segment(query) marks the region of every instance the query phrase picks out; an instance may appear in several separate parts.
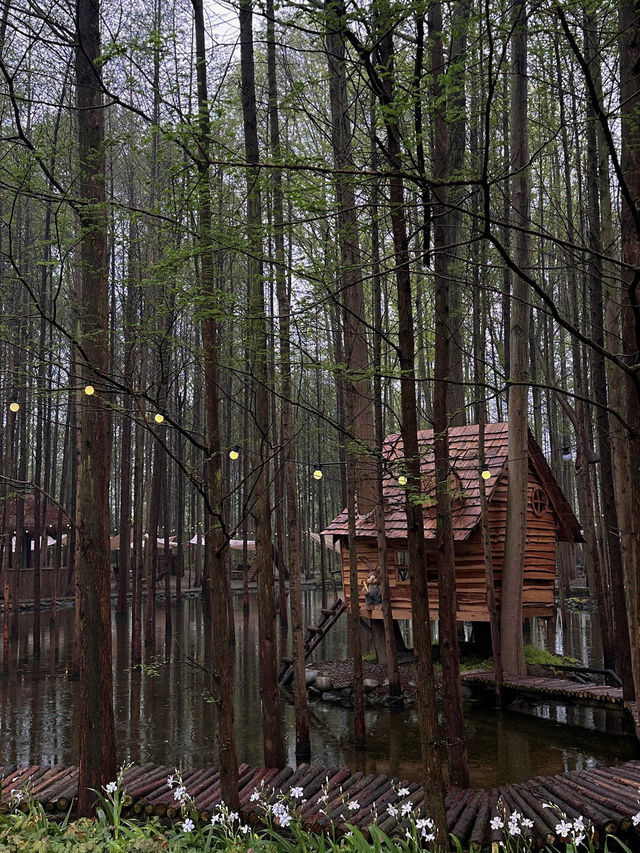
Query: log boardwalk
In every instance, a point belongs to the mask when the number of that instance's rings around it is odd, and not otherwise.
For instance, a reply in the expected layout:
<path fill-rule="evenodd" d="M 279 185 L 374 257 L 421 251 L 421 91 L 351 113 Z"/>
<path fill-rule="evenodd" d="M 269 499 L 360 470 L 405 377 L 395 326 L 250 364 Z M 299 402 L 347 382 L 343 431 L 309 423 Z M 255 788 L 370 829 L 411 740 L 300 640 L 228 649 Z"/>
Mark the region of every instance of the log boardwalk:
<path fill-rule="evenodd" d="M 639 812 L 640 761 L 632 761 L 615 767 L 595 767 L 547 777 L 537 777 L 523 784 L 505 785 L 492 791 L 452 788 L 448 791 L 446 802 L 449 831 L 460 840 L 464 850 L 481 851 L 501 839 L 500 831 L 491 829 L 490 822 L 502 805 L 507 815 L 517 811 L 532 822 L 531 836 L 541 843 L 561 843 L 556 828 L 562 813 L 571 821 L 581 816 L 595 827 L 596 842 L 602 843 L 607 833 L 612 833 L 625 841 L 632 850 L 640 850 L 640 834 L 632 818 Z M 344 831 L 346 823 L 354 824 L 366 832 L 374 814 L 381 829 L 390 834 L 404 834 L 410 822 L 407 812 L 424 815 L 424 793 L 421 785 L 390 780 L 385 774 L 373 775 L 342 768 L 303 764 L 296 769 L 268 770 L 242 764 L 239 769 L 241 820 L 256 823 L 259 816 L 251 795 L 257 789 L 263 789 L 263 796 L 273 799 L 280 793 L 287 795 L 294 787 L 302 789 L 304 799 L 297 799 L 299 812 L 306 827 L 315 831 L 327 830 L 333 825 L 338 833 Z M 18 790 L 27 791 L 52 814 L 68 811 L 77 793 L 77 767 L 57 766 L 0 767 L 3 809 Z M 146 764 L 127 768 L 123 778 L 125 812 L 143 817 L 154 814 L 169 819 L 179 816 L 179 806 L 166 780 L 176 772 L 172 767 Z M 208 821 L 220 802 L 219 776 L 215 768 L 182 770 L 182 779 L 203 821 Z M 546 807 L 546 803 L 554 803 L 558 810 Z"/>
<path fill-rule="evenodd" d="M 503 679 L 503 688 L 508 698 L 525 697 L 539 697 L 545 701 L 552 700 L 620 710 L 624 713 L 627 733 L 634 733 L 640 740 L 640 721 L 637 704 L 623 701 L 622 688 L 579 682 L 556 677 L 539 677 L 520 675 L 509 675 Z M 462 682 L 469 687 L 484 690 L 490 690 L 493 695 L 495 680 L 493 671 L 485 670 L 470 670 L 461 674 Z"/>

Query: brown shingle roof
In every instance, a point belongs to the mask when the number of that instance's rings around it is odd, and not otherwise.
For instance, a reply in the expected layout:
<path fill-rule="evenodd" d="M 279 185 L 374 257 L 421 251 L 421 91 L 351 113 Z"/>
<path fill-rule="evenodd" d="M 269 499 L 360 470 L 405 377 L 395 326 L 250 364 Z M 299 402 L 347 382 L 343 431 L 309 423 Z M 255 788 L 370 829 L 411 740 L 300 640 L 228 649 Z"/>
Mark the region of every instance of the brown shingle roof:
<path fill-rule="evenodd" d="M 466 540 L 480 521 L 478 441 L 478 425 L 449 428 L 449 450 L 454 488 L 461 493 L 453 502 L 452 518 L 454 541 Z M 383 481 L 386 536 L 392 539 L 406 539 L 405 489 L 397 483 L 403 456 L 403 444 L 400 434 L 391 434 L 384 440 L 383 453 L 388 462 Z M 530 463 L 543 484 L 560 524 L 559 539 L 571 541 L 581 541 L 579 524 L 555 480 L 541 450 L 529 432 L 529 447 Z M 504 470 L 508 455 L 508 426 L 505 421 L 485 425 L 485 463 L 492 476 L 487 485 L 487 497 L 489 501 Z M 421 430 L 418 434 L 423 482 L 433 482 L 434 472 L 433 430 Z M 426 505 L 424 511 L 425 539 L 435 540 L 437 520 L 434 507 Z M 375 519 L 372 513 L 357 519 L 356 527 L 358 536 L 376 536 Z M 345 510 L 330 523 L 325 532 L 337 536 L 348 535 L 347 514 Z"/>
<path fill-rule="evenodd" d="M 47 502 L 46 513 L 46 519 L 42 519 L 42 515 L 44 508 L 44 498 L 41 498 L 41 520 L 49 531 L 57 531 L 58 521 L 58 507 Z M 34 525 L 35 499 L 33 493 L 29 493 L 24 496 L 24 523 L 26 531 L 32 531 Z M 13 498 L 7 501 L 7 523 L 8 527 L 11 532 L 15 531 L 17 503 L 17 499 Z M 71 521 L 65 510 L 63 510 L 62 523 L 62 530 L 69 529 Z M 2 502 L 0 502 L 0 526 L 2 523 L 4 507 Z"/>

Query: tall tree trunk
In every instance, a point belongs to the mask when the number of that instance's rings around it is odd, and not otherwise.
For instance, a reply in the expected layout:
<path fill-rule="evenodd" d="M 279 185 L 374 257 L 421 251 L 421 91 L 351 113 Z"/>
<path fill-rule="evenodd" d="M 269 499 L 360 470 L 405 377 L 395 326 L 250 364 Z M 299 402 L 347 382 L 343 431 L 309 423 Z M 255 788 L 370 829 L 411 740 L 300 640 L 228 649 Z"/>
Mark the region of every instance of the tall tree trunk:
<path fill-rule="evenodd" d="M 375 442 L 378 452 L 376 478 L 377 491 L 375 512 L 379 569 L 380 573 L 386 656 L 389 685 L 389 694 L 394 700 L 393 708 L 400 709 L 403 705 L 402 691 L 401 687 L 389 581 L 386 531 L 385 527 L 383 486 L 384 462 L 381 450 L 384 442 L 384 416 L 382 394 L 382 320 L 383 316 L 380 254 L 379 215 L 379 184 L 375 180 L 371 190 L 371 203 L 372 309 L 374 327 L 373 334 L 373 367 L 374 371 L 373 392 Z M 376 121 L 375 100 L 372 100 L 371 119 L 371 160 L 373 170 L 378 169 L 378 147 L 376 137 Z"/>
<path fill-rule="evenodd" d="M 443 676 L 443 690 L 445 698 L 449 779 L 451 784 L 468 788 L 469 780 L 460 673 L 460 653 L 457 637 L 456 604 L 456 586 L 448 432 L 450 361 L 453 345 L 451 332 L 450 289 L 450 266 L 449 257 L 451 214 L 447 209 L 448 195 L 446 183 L 449 140 L 444 89 L 442 82 L 443 57 L 441 4 L 434 1 L 429 10 L 429 32 L 431 37 L 435 100 L 434 169 L 436 179 L 443 182 L 433 190 L 435 323 L 435 354 L 433 403 L 434 415 L 434 454 L 438 520 L 437 539 L 437 557 L 439 600 L 439 637 Z"/>
<path fill-rule="evenodd" d="M 378 61 L 385 74 L 378 76 L 371 67 L 369 71 L 383 108 L 386 133 L 386 153 L 393 172 L 389 180 L 389 198 L 394 250 L 398 318 L 401 413 L 401 430 L 404 456 L 408 477 L 405 506 L 407 521 L 407 543 L 411 573 L 410 579 L 415 668 L 418 693 L 418 724 L 421 737 L 421 753 L 425 799 L 429 813 L 435 824 L 436 843 L 444 849 L 447 839 L 447 828 L 442 770 L 436 746 L 438 739 L 438 727 L 431 645 L 431 631 L 422 503 L 419 499 L 421 491 L 420 455 L 418 446 L 415 377 L 415 342 L 408 242 L 403 180 L 401 176 L 401 145 L 398 126 L 394 118 L 394 47 L 392 34 L 388 27 L 389 12 L 388 3 L 380 4 Z"/>
<path fill-rule="evenodd" d="M 281 169 L 277 166 L 272 171 L 275 238 L 276 284 L 279 318 L 280 375 L 281 379 L 281 421 L 286 503 L 286 522 L 290 594 L 296 742 L 296 755 L 299 760 L 311 755 L 305 664 L 300 549 L 300 533 L 296 463 L 294 409 L 292 400 L 291 329 L 291 293 L 287 288 L 285 262 L 283 196 Z M 277 165 L 282 157 L 280 137 L 275 47 L 275 13 L 273 0 L 267 0 L 267 46 L 271 142 L 274 160 Z"/>
<path fill-rule="evenodd" d="M 86 816 L 91 812 L 96 792 L 115 777 L 116 763 L 113 701 L 109 541 L 109 511 L 110 415 L 103 394 L 99 392 L 83 400 L 80 415 L 80 455 L 78 477 L 77 523 L 78 527 L 81 625 L 81 710 L 79 734 L 78 816 Z M 77 0 L 76 99 L 78 109 L 79 183 L 79 211 L 82 225 L 81 262 L 80 342 L 83 354 L 79 372 L 86 382 L 99 389 L 104 386 L 103 376 L 108 367 L 108 292 L 107 213 L 105 200 L 102 91 L 100 83 L 100 0 Z"/>
<path fill-rule="evenodd" d="M 226 561 L 227 539 L 224 528 L 223 496 L 219 416 L 216 312 L 218 308 L 218 295 L 215 284 L 212 245 L 212 223 L 209 152 L 211 139 L 206 68 L 205 31 L 202 0 L 192 0 L 194 11 L 198 105 L 198 148 L 196 160 L 200 179 L 198 197 L 200 266 L 203 291 L 206 300 L 203 327 L 206 435 L 207 450 L 205 467 L 207 498 L 205 531 L 210 597 L 213 666 L 212 687 L 216 699 L 221 795 L 232 810 L 239 808 L 238 771 L 235 737 L 233 695 L 233 679 L 234 659 L 229 642 Z"/>
<path fill-rule="evenodd" d="M 256 552 L 260 645 L 260 675 L 265 766 L 282 767 L 285 761 L 282 725 L 282 708 L 278 692 L 277 671 L 277 643 L 269 484 L 270 454 L 267 376 L 267 341 L 262 270 L 262 230 L 259 176 L 259 155 L 253 48 L 252 0 L 241 0 L 239 9 L 241 56 L 242 99 L 245 151 L 247 163 L 247 221 L 250 343 L 254 406 L 254 454 L 256 469 L 254 477 L 253 510 L 256 526 Z"/>
<path fill-rule="evenodd" d="M 637 534 L 637 521 L 640 516 L 640 429 L 640 384 L 637 367 L 640 356 L 640 213 L 638 207 L 640 196 L 640 35 L 637 0 L 620 0 L 619 9 L 620 53 L 620 90 L 622 153 L 621 162 L 623 180 L 621 215 L 621 258 L 622 262 L 620 303 L 622 311 L 622 334 L 623 356 L 629 368 L 620 379 L 623 414 L 627 426 L 624 435 L 619 435 L 614 442 L 616 498 L 623 562 L 635 696 L 640 696 L 640 538 Z"/>
<path fill-rule="evenodd" d="M 343 382 L 345 394 L 345 416 L 343 440 L 346 444 L 347 470 L 347 502 L 349 521 L 350 605 L 350 633 L 354 657 L 353 685 L 354 697 L 354 723 L 356 748 L 365 748 L 365 729 L 363 671 L 361 653 L 356 515 L 366 515 L 374 509 L 376 476 L 372 451 L 373 431 L 370 382 L 362 376 L 369 369 L 362 285 L 362 268 L 353 180 L 344 173 L 352 166 L 351 149 L 351 123 L 349 115 L 345 73 L 345 48 L 342 31 L 344 24 L 342 4 L 330 0 L 325 5 L 327 20 L 327 49 L 332 121 L 332 142 L 335 171 L 334 181 L 337 207 L 337 236 L 339 248 L 339 278 L 343 312 L 343 339 L 347 369 Z"/>
<path fill-rule="evenodd" d="M 634 694 L 627 612 L 624 597 L 624 581 L 622 573 L 622 558 L 615 501 L 613 464 L 608 406 L 609 398 L 605 360 L 601 353 L 592 348 L 590 355 L 594 394 L 597 405 L 595 412 L 600 469 L 606 547 L 608 554 L 610 585 L 610 598 L 613 615 L 615 669 L 622 681 L 625 700 L 632 701 Z M 601 204 L 601 188 L 603 179 L 608 181 L 608 163 L 606 176 L 600 173 L 605 170 L 601 164 L 598 139 L 600 127 L 596 119 L 592 104 L 588 104 L 589 120 L 586 127 L 587 149 L 589 244 L 594 250 L 589 265 L 589 286 L 592 338 L 601 349 L 605 348 L 604 285 L 602 219 L 608 215 L 608 204 Z M 594 11 L 585 11 L 585 60 L 589 65 L 597 98 L 602 102 L 602 85 L 600 63 L 600 48 Z"/>
<path fill-rule="evenodd" d="M 528 482 L 527 368 L 528 364 L 529 294 L 525 281 L 516 275 L 513 280 L 510 339 L 510 364 L 508 398 L 509 437 L 508 444 L 508 491 L 501 606 L 501 648 L 504 671 L 510 673 L 525 673 L 523 630 L 522 594 L 527 518 Z M 525 230 L 528 226 L 530 205 L 527 103 L 527 19 L 526 0 L 517 0 L 512 7 L 511 64 L 512 72 L 511 95 L 511 128 L 512 218 L 516 227 L 514 239 L 514 255 L 517 266 L 523 270 L 529 269 L 529 238 Z"/>

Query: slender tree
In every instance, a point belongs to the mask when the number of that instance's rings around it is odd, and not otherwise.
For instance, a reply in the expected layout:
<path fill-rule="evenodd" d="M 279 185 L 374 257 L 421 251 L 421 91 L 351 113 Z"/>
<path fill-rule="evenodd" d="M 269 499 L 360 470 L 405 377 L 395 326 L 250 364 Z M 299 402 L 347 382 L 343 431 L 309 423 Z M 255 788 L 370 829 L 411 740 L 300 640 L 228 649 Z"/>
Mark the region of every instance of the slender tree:
<path fill-rule="evenodd" d="M 80 410 L 80 447 L 77 489 L 78 568 L 80 579 L 81 713 L 79 736 L 78 814 L 84 816 L 91 812 L 96 792 L 115 777 L 116 761 L 112 681 L 112 670 L 108 492 L 110 468 L 109 447 L 110 416 L 104 393 L 104 377 L 108 367 L 108 286 L 107 211 L 105 201 L 104 118 L 100 69 L 100 0 L 76 0 L 76 101 L 78 112 L 79 217 L 81 222 L 79 331 L 82 356 L 78 371 L 86 385 L 97 389 L 97 394 L 85 395 Z"/>
<path fill-rule="evenodd" d="M 253 480 L 252 511 L 256 525 L 256 555 L 260 636 L 260 687 L 262 707 L 264 754 L 265 766 L 281 768 L 284 764 L 284 746 L 282 726 L 282 709 L 278 693 L 277 670 L 277 645 L 269 482 L 270 458 L 268 392 L 267 385 L 267 339 L 264 288 L 262 273 L 262 226 L 261 205 L 253 40 L 252 7 L 250 0 L 241 0 L 239 8 L 242 105 L 245 152 L 247 164 L 247 233 L 249 249 L 247 255 L 249 298 L 249 335 L 253 400 L 255 473 Z"/>
<path fill-rule="evenodd" d="M 212 240 L 211 179 L 209 154 L 211 139 L 206 57 L 204 17 L 202 0 L 192 0 L 194 13 L 198 107 L 197 145 L 199 242 L 200 271 L 205 304 L 202 328 L 204 355 L 205 409 L 207 450 L 205 462 L 206 492 L 207 497 L 205 534 L 208 569 L 213 659 L 212 685 L 216 700 L 221 794 L 230 807 L 237 810 L 239 804 L 237 758 L 235 740 L 233 694 L 233 654 L 229 643 L 226 559 L 227 540 L 224 524 L 220 429 L 219 419 L 217 342 L 218 330 L 215 318 L 219 293 L 216 287 Z"/>

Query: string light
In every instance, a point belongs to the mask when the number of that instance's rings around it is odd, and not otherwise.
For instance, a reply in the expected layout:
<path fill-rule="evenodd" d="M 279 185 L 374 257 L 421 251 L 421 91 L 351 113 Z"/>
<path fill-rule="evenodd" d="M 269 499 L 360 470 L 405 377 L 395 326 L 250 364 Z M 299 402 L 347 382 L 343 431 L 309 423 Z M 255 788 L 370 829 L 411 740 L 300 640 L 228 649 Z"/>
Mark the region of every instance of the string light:
<path fill-rule="evenodd" d="M 84 389 L 84 393 L 88 396 L 92 396 L 95 392 L 95 388 L 91 384 L 87 384 Z"/>
<path fill-rule="evenodd" d="M 313 478 L 318 481 L 322 479 L 323 477 L 323 473 L 319 464 L 316 464 L 314 467 L 313 474 Z"/>
<path fill-rule="evenodd" d="M 229 457 L 232 461 L 236 461 L 239 457 L 240 453 L 239 454 L 240 448 L 237 444 L 229 452 Z"/>
<path fill-rule="evenodd" d="M 165 419 L 163 414 L 161 412 L 157 412 L 154 417 L 154 421 L 158 424 L 159 424 L 163 423 Z"/>
<path fill-rule="evenodd" d="M 488 481 L 491 477 L 491 472 L 487 469 L 486 468 L 482 470 L 481 475 L 482 479 L 486 481 Z"/>
<path fill-rule="evenodd" d="M 397 479 L 398 484 L 401 486 L 406 486 L 408 482 L 408 478 L 404 475 L 400 475 Z"/>
<path fill-rule="evenodd" d="M 572 461 L 573 457 L 571 447 L 567 446 L 565 446 L 562 453 L 562 457 L 565 462 L 569 462 Z"/>
<path fill-rule="evenodd" d="M 9 403 L 9 408 L 11 412 L 16 413 L 19 411 L 20 407 L 19 403 L 15 400 L 14 400 Z"/>

